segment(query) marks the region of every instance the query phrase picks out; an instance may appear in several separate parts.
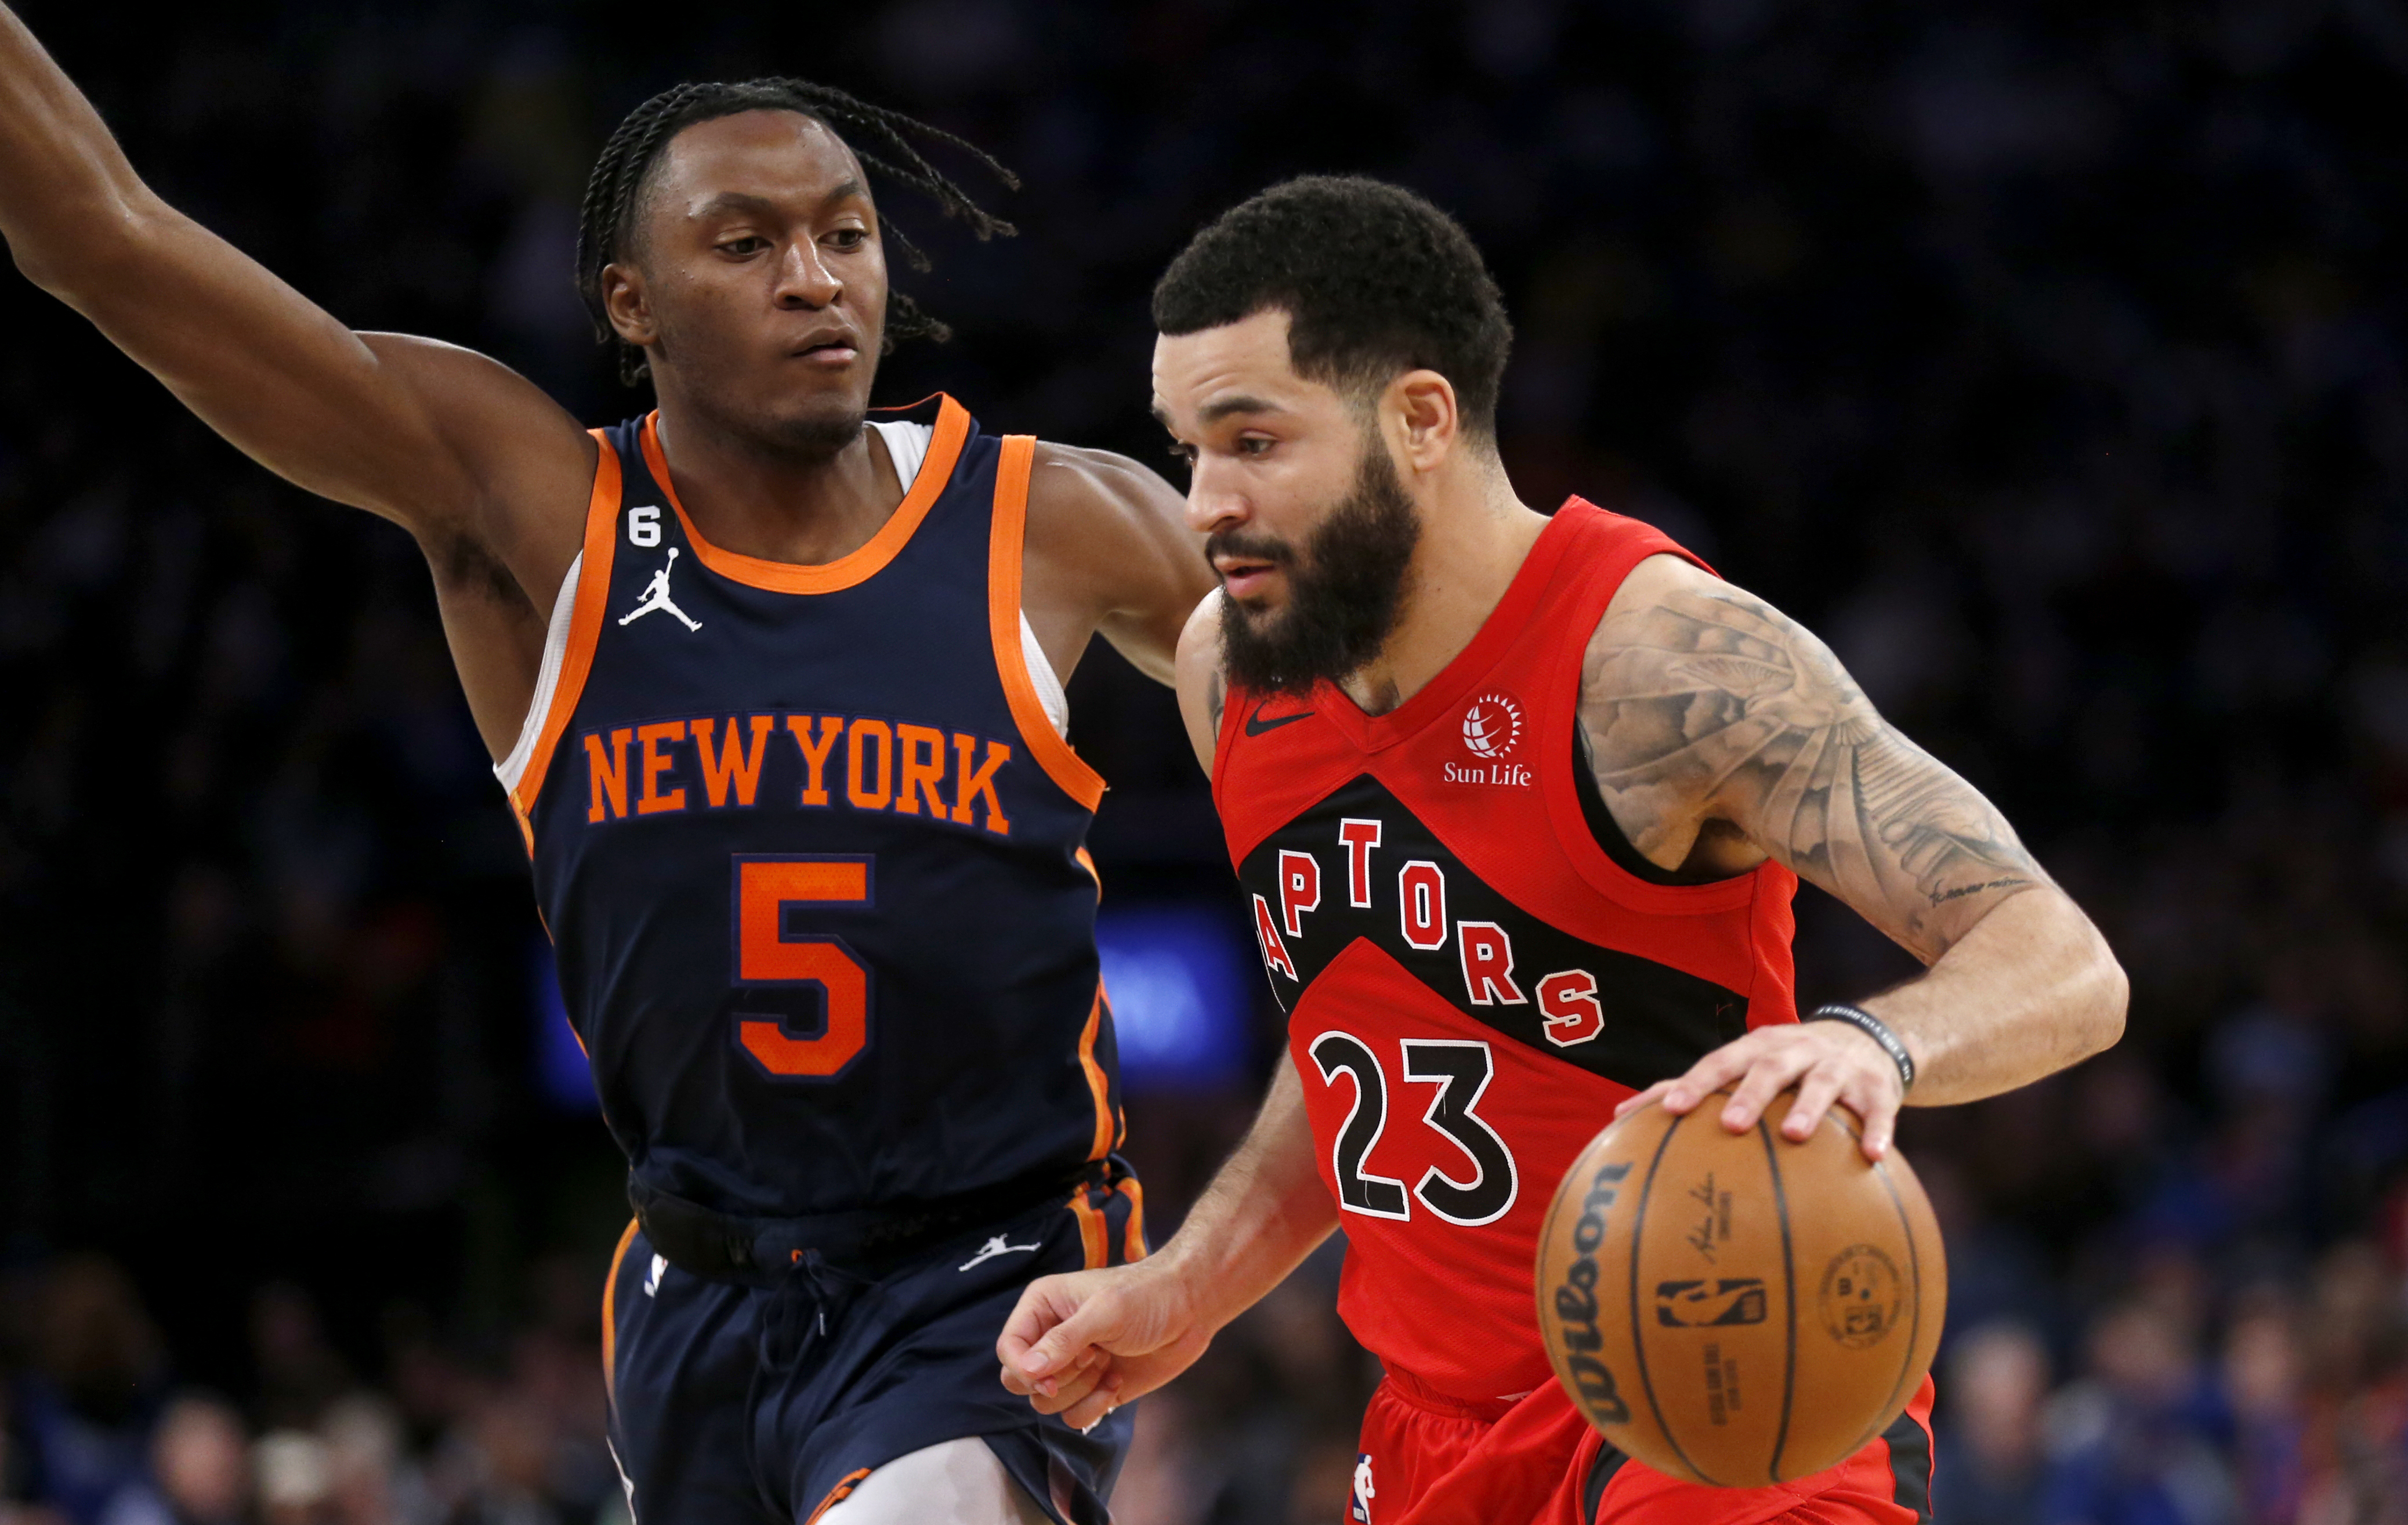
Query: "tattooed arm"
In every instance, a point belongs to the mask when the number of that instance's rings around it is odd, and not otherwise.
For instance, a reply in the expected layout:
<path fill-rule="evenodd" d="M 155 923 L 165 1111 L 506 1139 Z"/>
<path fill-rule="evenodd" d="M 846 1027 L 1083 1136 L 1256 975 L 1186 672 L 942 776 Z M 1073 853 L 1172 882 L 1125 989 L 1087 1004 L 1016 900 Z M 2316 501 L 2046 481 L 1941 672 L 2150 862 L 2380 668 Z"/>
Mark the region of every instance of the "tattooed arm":
<path fill-rule="evenodd" d="M 2032 859 L 2002 815 L 1974 789 L 1884 720 L 1819 639 L 1767 604 L 1675 557 L 1655 556 L 1633 571 L 1597 628 L 1584 659 L 1580 716 L 1584 747 L 1607 805 L 1636 848 L 1656 865 L 1706 878 L 1738 873 L 1770 856 L 1842 900 L 1929 966 L 1922 977 L 1860 1003 L 1897 1031 L 1917 1061 L 1914 1102 L 1945 1105 L 2018 1087 L 2110 1045 L 2121 1033 L 2126 995 L 2124 973 L 2089 920 Z M 1898 1071 L 1874 1041 L 1840 1022 L 1761 1029 L 1650 1091 L 1682 1113 L 1721 1086 L 1737 1084 L 1723 1120 L 1736 1129 L 1752 1126 L 1767 1101 L 1792 1084 L 1801 1088 L 1787 1131 L 1801 1136 L 1836 1099 L 1864 1117 L 1866 1153 L 1885 1149 L 1901 1099 Z"/>

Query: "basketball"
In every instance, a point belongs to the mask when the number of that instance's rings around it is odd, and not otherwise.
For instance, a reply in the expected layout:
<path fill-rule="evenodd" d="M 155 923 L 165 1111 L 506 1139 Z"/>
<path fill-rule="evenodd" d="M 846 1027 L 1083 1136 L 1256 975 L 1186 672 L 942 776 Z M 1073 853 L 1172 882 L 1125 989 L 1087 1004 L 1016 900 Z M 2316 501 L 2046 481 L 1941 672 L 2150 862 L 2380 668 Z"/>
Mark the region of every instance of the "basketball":
<path fill-rule="evenodd" d="M 1864 1160 L 1854 1130 L 1836 1111 L 1802 1144 L 1777 1131 L 1796 1093 L 1778 1097 L 1756 1129 L 1735 1135 L 1721 1126 L 1714 1099 L 1678 1117 L 1654 1103 L 1608 1127 L 1586 1146 L 1557 1189 L 1539 1243 L 1538 1320 L 1559 1382 L 1607 1442 L 1666 1475 L 1716 1487 L 1760 1487 L 1806 1477 L 1845 1460 L 1893 1423 L 1918 1388 L 1934 1358 L 1945 1308 L 1943 1249 L 1929 1204 L 1910 1166 L 1894 1147 L 1881 1163 Z"/>

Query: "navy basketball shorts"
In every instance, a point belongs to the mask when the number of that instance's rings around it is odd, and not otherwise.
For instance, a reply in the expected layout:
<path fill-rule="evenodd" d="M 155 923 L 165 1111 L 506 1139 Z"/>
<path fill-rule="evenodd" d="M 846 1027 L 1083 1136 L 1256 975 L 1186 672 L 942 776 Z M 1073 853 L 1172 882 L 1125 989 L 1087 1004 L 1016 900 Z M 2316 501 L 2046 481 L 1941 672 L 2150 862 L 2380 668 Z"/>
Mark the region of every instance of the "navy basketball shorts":
<path fill-rule="evenodd" d="M 880 1466 L 924 1447 L 972 1436 L 985 1441 L 1009 1474 L 1061 1525 L 1107 1525 L 1105 1503 L 1133 1431 L 1126 1407 L 1082 1434 L 1002 1387 L 995 1345 L 1023 1288 L 1038 1276 L 1125 1262 L 1144 1255 L 1141 1201 L 1135 1179 L 1124 1175 L 1114 1187 L 1082 1187 L 1068 1201 L 965 1232 L 872 1279 L 826 1267 L 797 1271 L 772 1289 L 706 1280 L 666 1264 L 632 1223 L 613 1262 L 604 1299 L 604 1359 L 610 1397 L 610 1441 L 638 1525 L 808 1525 L 846 1497 Z"/>

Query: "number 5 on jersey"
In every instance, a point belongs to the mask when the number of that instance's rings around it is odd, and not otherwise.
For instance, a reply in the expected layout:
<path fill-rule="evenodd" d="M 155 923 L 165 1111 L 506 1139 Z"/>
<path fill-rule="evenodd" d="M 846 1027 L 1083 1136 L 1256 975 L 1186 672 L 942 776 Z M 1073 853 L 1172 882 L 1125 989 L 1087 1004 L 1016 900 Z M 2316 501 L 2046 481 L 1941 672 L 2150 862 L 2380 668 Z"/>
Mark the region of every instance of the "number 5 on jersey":
<path fill-rule="evenodd" d="M 872 903 L 872 858 L 866 856 L 738 856 L 734 858 L 735 984 L 739 990 L 804 991 L 816 985 L 824 1016 L 818 1034 L 801 1037 L 789 1029 L 789 1012 L 759 1015 L 738 1007 L 736 1040 L 765 1072 L 779 1078 L 824 1079 L 835 1076 L 867 1046 L 869 1035 L 869 971 L 838 938 L 821 934 L 788 935 L 789 913 L 796 909 L 867 911 Z"/>

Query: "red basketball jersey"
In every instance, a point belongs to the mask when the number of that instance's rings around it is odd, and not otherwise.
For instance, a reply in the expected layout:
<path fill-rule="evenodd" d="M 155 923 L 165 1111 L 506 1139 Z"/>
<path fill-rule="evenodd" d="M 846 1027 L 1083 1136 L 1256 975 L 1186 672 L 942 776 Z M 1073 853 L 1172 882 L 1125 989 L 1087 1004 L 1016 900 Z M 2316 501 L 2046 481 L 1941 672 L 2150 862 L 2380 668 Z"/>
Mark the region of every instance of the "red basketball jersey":
<path fill-rule="evenodd" d="M 1534 1315 L 1534 1243 L 1554 1187 L 1618 1101 L 1760 1024 L 1795 1020 L 1791 961 L 1793 875 L 1770 862 L 1737 878 L 1684 887 L 1650 882 L 1617 865 L 1599 845 L 1584 808 L 1574 727 L 1585 644 L 1624 577 L 1646 555 L 1688 554 L 1656 529 L 1573 498 L 1555 517 L 1474 640 L 1430 684 L 1391 713 L 1370 717 L 1330 684 L 1305 699 L 1232 692 L 1219 735 L 1213 790 L 1307 1099 L 1320 1167 L 1350 1239 L 1340 1312 L 1385 1366 L 1449 1397 L 1478 1403 L 1526 1394 L 1551 1381 Z"/>

